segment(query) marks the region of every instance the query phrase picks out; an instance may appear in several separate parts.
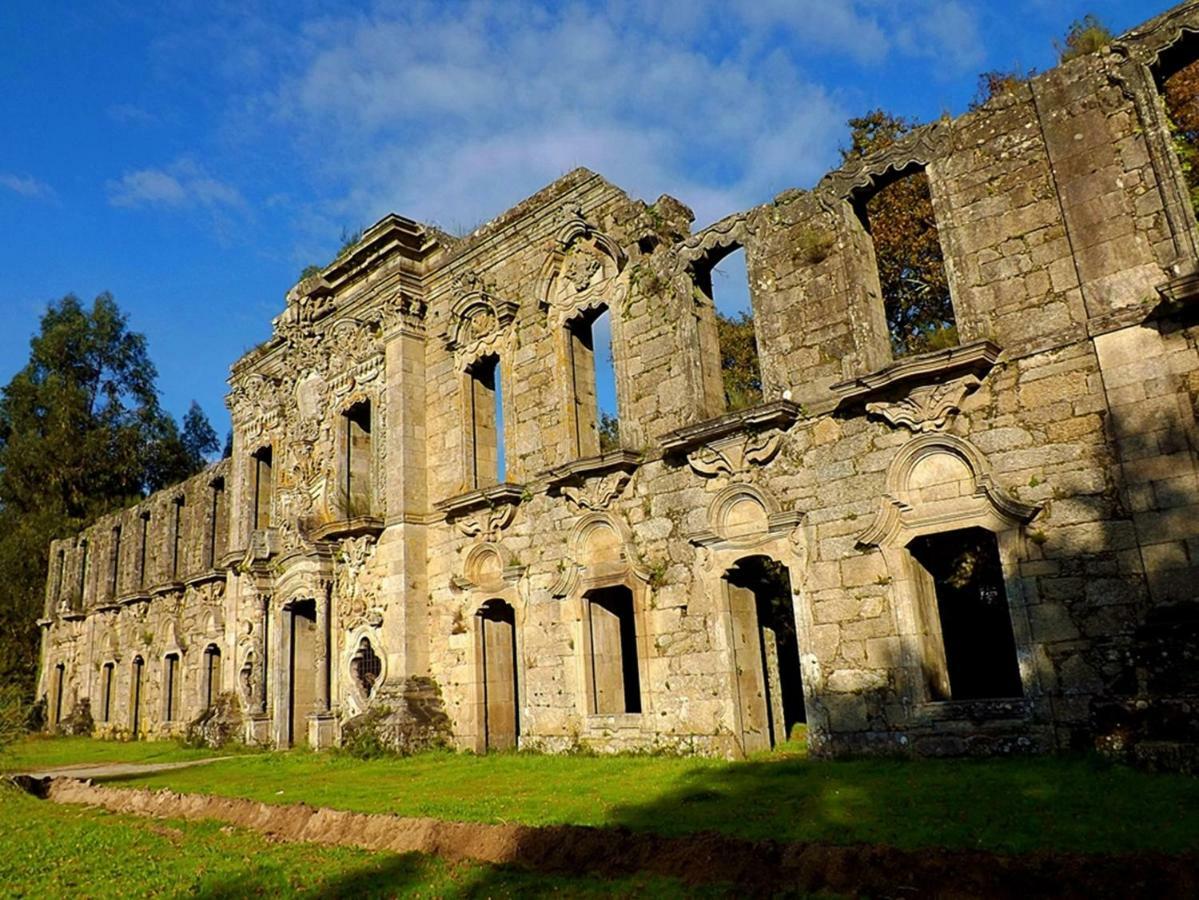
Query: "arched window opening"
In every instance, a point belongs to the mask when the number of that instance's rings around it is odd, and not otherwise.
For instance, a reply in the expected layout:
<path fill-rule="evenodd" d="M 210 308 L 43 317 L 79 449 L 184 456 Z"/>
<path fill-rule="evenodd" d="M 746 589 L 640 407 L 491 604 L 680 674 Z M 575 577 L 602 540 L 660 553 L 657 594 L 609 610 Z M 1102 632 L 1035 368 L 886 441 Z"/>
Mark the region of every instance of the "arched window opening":
<path fill-rule="evenodd" d="M 132 739 L 138 740 L 141 722 L 140 715 L 144 661 L 140 655 L 133 658 L 132 665 L 130 704 L 130 722 Z"/>
<path fill-rule="evenodd" d="M 216 645 L 209 645 L 204 653 L 205 708 L 211 708 L 221 691 L 221 651 Z"/>
<path fill-rule="evenodd" d="M 209 522 L 209 534 L 207 558 L 207 569 L 215 568 L 222 548 L 219 548 L 220 538 L 220 523 L 224 513 L 225 493 L 225 487 L 224 478 L 214 480 L 211 484 L 211 492 Z"/>
<path fill-rule="evenodd" d="M 104 664 L 102 671 L 102 691 L 101 722 L 108 723 L 111 719 L 111 705 L 115 664 L 111 662 Z"/>
<path fill-rule="evenodd" d="M 587 625 L 589 644 L 589 676 L 591 692 L 591 711 L 595 714 L 641 713 L 642 709 L 637 633 L 632 592 L 623 585 L 593 591 L 586 596 Z"/>
<path fill-rule="evenodd" d="M 787 567 L 763 555 L 741 559 L 726 574 L 734 659 L 745 752 L 777 746 L 791 737 L 795 726 L 806 721 L 799 650 L 790 579 Z"/>
<path fill-rule="evenodd" d="M 112 549 L 110 562 L 109 585 L 109 593 L 110 599 L 114 599 L 118 596 L 119 586 L 120 562 L 122 531 L 121 525 L 116 525 L 112 532 Z"/>
<path fill-rule="evenodd" d="M 254 490 L 253 522 L 255 531 L 271 527 L 271 509 L 273 497 L 273 451 L 271 445 L 266 445 L 252 455 L 253 466 Z"/>
<path fill-rule="evenodd" d="M 1190 206 L 1193 212 L 1199 213 L 1199 34 L 1185 30 L 1180 39 L 1161 53 L 1153 70 L 1159 94 L 1164 105 L 1174 149 L 1179 159 L 1188 190 Z"/>
<path fill-rule="evenodd" d="M 180 712 L 179 706 L 180 684 L 180 659 L 178 654 L 173 653 L 166 655 L 164 661 L 164 720 L 169 722 L 175 720 Z"/>
<path fill-rule="evenodd" d="M 926 645 L 922 648 L 928 692 L 932 700 L 967 700 L 1013 698 L 1023 694 L 1012 622 L 995 535 L 985 529 L 974 527 L 919 537 L 908 543 L 908 550 L 918 566 L 918 593 Z"/>
<path fill-rule="evenodd" d="M 54 689 L 53 724 L 57 725 L 61 722 L 64 691 L 65 673 L 65 663 L 58 663 L 55 668 Z"/>
<path fill-rule="evenodd" d="M 922 167 L 915 166 L 876 181 L 869 192 L 855 198 L 858 217 L 872 240 L 892 352 L 896 356 L 926 352 L 953 346 L 958 343 L 957 328 L 927 174 Z"/>
<path fill-rule="evenodd" d="M 172 557 L 171 574 L 172 580 L 178 580 L 181 567 L 181 555 L 183 516 L 182 510 L 185 504 L 184 496 L 178 496 L 173 502 L 172 547 Z"/>
<path fill-rule="evenodd" d="M 364 694 L 370 695 L 382 671 L 382 662 L 380 658 L 375 652 L 368 638 L 362 637 L 357 650 L 351 660 L 351 672 L 354 678 L 361 688 Z"/>
<path fill-rule="evenodd" d="M 487 487 L 504 481 L 506 474 L 506 460 L 504 438 L 504 409 L 500 360 L 498 356 L 492 355 L 478 360 L 469 367 L 466 374 L 467 464 L 468 486 L 473 489 Z"/>
<path fill-rule="evenodd" d="M 511 749 L 517 745 L 519 730 L 519 714 L 515 628 L 515 612 L 509 604 L 499 599 L 493 599 L 484 604 L 478 612 L 478 664 L 482 694 L 481 701 L 483 750 Z"/>
<path fill-rule="evenodd" d="M 355 518 L 372 514 L 372 468 L 373 456 L 372 433 L 372 414 L 370 401 L 363 401 L 353 405 L 343 413 L 344 471 L 342 491 L 344 495 L 343 510 L 346 518 Z"/>

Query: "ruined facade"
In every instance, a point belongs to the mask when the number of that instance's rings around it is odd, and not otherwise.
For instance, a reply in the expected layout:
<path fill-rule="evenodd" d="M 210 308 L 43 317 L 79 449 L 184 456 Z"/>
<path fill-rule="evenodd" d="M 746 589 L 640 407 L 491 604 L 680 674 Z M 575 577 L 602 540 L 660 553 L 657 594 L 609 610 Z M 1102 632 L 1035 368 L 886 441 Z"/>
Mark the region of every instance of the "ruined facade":
<path fill-rule="evenodd" d="M 580 168 L 463 239 L 390 215 L 332 264 L 294 287 L 269 339 L 232 369 L 233 457 L 53 545 L 45 608 L 41 687 L 52 722 L 67 722 L 86 699 L 99 734 L 173 735 L 225 697 L 246 740 L 327 747 L 369 713 L 414 747 L 442 736 L 461 748 L 664 748 L 732 755 L 772 746 L 805 719 L 814 752 L 991 753 L 1188 739 L 1199 563 L 1199 319 L 1199 234 L 1159 91 L 1163 78 L 1199 55 L 1199 8 L 1183 6 L 958 118 L 928 125 L 818 183 L 692 233 L 690 210 L 668 196 L 649 206 Z M 958 343 L 917 355 L 894 356 L 864 203 L 890 179 L 920 173 L 928 178 Z M 745 248 L 765 399 L 748 409 L 726 410 L 711 289 L 711 268 L 734 249 Z M 611 325 L 620 437 L 603 452 L 596 424 L 593 321 L 607 310 Z"/>

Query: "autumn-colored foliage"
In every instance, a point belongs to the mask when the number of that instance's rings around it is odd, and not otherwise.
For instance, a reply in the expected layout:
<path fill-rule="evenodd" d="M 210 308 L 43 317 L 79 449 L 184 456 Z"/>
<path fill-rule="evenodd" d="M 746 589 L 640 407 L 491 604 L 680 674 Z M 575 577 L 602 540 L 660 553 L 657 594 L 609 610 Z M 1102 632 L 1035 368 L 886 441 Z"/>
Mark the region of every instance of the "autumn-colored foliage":
<path fill-rule="evenodd" d="M 1178 70 L 1164 81 L 1163 94 L 1173 133 L 1175 146 L 1190 192 L 1192 207 L 1199 213 L 1199 59 Z"/>

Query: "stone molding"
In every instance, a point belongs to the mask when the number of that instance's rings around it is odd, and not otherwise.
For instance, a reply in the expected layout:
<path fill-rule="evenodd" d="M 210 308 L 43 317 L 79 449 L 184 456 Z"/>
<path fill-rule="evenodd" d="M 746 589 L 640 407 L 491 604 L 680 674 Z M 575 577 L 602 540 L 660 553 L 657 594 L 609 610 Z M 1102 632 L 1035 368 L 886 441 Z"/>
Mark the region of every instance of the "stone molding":
<path fill-rule="evenodd" d="M 620 496 L 633 474 L 643 461 L 642 453 L 620 449 L 596 456 L 581 459 L 544 471 L 541 476 L 546 480 L 548 493 L 565 497 L 579 509 L 588 510 L 605 510 Z"/>
<path fill-rule="evenodd" d="M 505 482 L 476 490 L 437 502 L 434 507 L 444 513 L 446 522 L 454 522 L 463 534 L 471 537 L 483 534 L 492 539 L 511 523 L 518 507 L 525 497 L 527 488 L 520 484 Z"/>

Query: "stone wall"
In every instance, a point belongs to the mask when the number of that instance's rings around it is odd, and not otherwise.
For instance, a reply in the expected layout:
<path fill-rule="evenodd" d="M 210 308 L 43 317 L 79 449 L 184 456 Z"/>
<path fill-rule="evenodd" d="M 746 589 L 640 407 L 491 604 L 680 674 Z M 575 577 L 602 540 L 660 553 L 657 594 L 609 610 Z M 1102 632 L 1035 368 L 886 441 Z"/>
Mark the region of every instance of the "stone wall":
<path fill-rule="evenodd" d="M 53 546 L 46 610 L 42 690 L 55 711 L 87 698 L 100 731 L 171 734 L 212 705 L 214 683 L 240 703 L 245 739 L 279 744 L 334 744 L 344 723 L 387 719 L 391 744 L 417 747 L 446 722 L 458 747 L 672 749 L 734 756 L 777 737 L 802 709 L 815 753 L 983 754 L 1093 746 L 1124 748 L 1194 740 L 1178 723 L 1196 694 L 1196 460 L 1198 235 L 1156 86 L 1161 52 L 1199 33 L 1199 10 L 1189 3 L 954 120 L 936 122 L 802 190 L 691 233 L 691 211 L 669 196 L 646 205 L 589 171 L 578 169 L 462 239 L 389 215 L 328 267 L 294 287 L 268 341 L 232 368 L 233 459 Z M 893 359 L 871 236 L 857 209 L 896 172 L 927 174 L 960 339 L 957 347 Z M 707 272 L 730 251 L 745 248 L 765 397 L 751 409 L 726 410 Z M 965 585 L 999 609 L 1018 689 L 968 689 L 948 599 Z M 597 454 L 590 389 L 580 380 L 592 318 L 605 309 L 611 318 L 620 446 Z M 935 575 L 921 549 L 973 542 L 998 574 Z M 175 721 L 164 721 L 168 659 L 177 655 L 182 685 Z M 506 470 L 494 472 L 498 451 L 489 372 L 498 371 Z M 122 536 L 115 588 L 109 563 L 116 523 Z M 148 532 L 145 575 L 139 562 L 142 521 Z M 745 587 L 749 572 L 786 573 Z"/>

